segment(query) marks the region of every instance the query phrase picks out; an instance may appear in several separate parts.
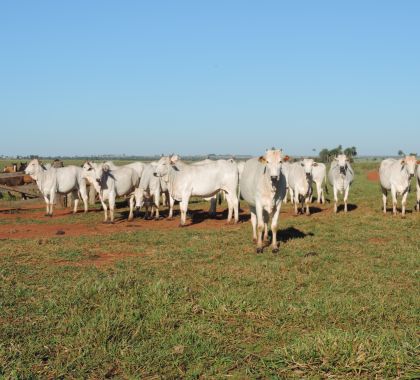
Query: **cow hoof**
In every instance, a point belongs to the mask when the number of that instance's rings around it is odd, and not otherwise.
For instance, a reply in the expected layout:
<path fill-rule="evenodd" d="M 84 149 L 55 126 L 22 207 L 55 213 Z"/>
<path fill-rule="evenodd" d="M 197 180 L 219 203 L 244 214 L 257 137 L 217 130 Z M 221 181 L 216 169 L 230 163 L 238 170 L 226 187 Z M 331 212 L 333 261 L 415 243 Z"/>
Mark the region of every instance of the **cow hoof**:
<path fill-rule="evenodd" d="M 273 248 L 272 251 L 273 254 L 275 254 L 279 253 L 279 248 Z"/>
<path fill-rule="evenodd" d="M 256 252 L 257 254 L 261 254 L 263 251 L 263 249 L 261 248 L 257 248 Z"/>

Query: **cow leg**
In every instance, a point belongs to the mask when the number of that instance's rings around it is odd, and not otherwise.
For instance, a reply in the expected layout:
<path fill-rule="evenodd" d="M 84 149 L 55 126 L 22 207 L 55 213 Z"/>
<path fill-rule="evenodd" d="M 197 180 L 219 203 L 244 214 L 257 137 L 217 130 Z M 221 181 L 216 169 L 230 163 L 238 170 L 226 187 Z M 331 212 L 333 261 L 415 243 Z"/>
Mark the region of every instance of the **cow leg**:
<path fill-rule="evenodd" d="M 286 189 L 285 195 L 283 199 L 283 201 L 286 205 L 288 201 L 288 197 L 289 189 L 287 186 Z"/>
<path fill-rule="evenodd" d="M 406 205 L 407 198 L 408 194 L 408 189 L 407 192 L 406 190 L 402 196 L 402 216 L 405 217 Z"/>
<path fill-rule="evenodd" d="M 57 193 L 53 192 L 50 195 L 50 205 L 49 216 L 52 216 L 53 214 L 53 207 L 55 199 L 55 194 Z"/>
<path fill-rule="evenodd" d="M 392 185 L 391 190 L 391 191 L 393 206 L 393 215 L 396 215 L 397 213 L 397 195 L 396 190 Z"/>
<path fill-rule="evenodd" d="M 169 214 L 168 218 L 169 220 L 173 218 L 173 210 L 175 201 L 173 197 L 170 194 L 169 197 Z"/>
<path fill-rule="evenodd" d="M 80 194 L 80 196 L 82 199 L 84 206 L 84 212 L 87 213 L 88 211 L 88 197 L 87 190 L 86 186 L 82 186 L 79 190 L 78 195 Z"/>
<path fill-rule="evenodd" d="M 251 218 L 251 222 L 253 231 L 253 240 L 256 244 L 257 240 L 257 220 L 256 211 L 254 207 L 250 207 Z"/>
<path fill-rule="evenodd" d="M 46 209 L 45 216 L 49 216 L 49 196 L 45 195 L 44 196 L 45 203 L 46 205 Z"/>
<path fill-rule="evenodd" d="M 188 193 L 187 195 L 183 195 L 180 205 L 181 217 L 180 226 L 185 226 L 186 222 L 187 213 L 188 209 L 188 205 L 190 196 Z"/>
<path fill-rule="evenodd" d="M 263 251 L 263 247 L 262 236 L 264 228 L 263 210 L 262 206 L 258 202 L 256 205 L 257 225 L 257 253 L 262 253 Z"/>
<path fill-rule="evenodd" d="M 333 189 L 334 199 L 334 213 L 337 213 L 338 207 L 337 208 L 338 198 L 338 190 L 336 186 L 335 185 Z"/>
<path fill-rule="evenodd" d="M 295 215 L 298 215 L 298 207 L 299 199 L 299 195 L 297 191 L 293 191 L 294 195 L 294 202 L 293 200 L 294 205 L 294 209 Z"/>
<path fill-rule="evenodd" d="M 294 203 L 294 193 L 292 188 L 289 188 L 290 197 L 290 201 L 293 205 Z"/>
<path fill-rule="evenodd" d="M 155 207 L 156 208 L 155 213 L 155 220 L 159 220 L 160 216 L 160 210 L 159 212 L 160 202 L 160 190 L 159 186 L 157 190 L 156 190 L 153 198 Z"/>
<path fill-rule="evenodd" d="M 234 211 L 233 207 L 233 203 L 232 199 L 231 194 L 228 194 L 227 198 L 228 208 L 228 215 L 227 222 L 228 224 L 231 223 L 233 215 L 233 211 Z"/>
<path fill-rule="evenodd" d="M 322 200 L 323 192 L 321 183 L 316 183 L 317 191 L 317 203 L 320 204 L 322 203 Z"/>
<path fill-rule="evenodd" d="M 110 222 L 113 223 L 114 223 L 114 212 L 115 208 L 116 194 L 112 194 L 112 192 L 109 196 L 108 202 L 109 204 Z"/>
<path fill-rule="evenodd" d="M 102 198 L 101 196 L 100 198 L 101 202 L 103 210 L 104 210 L 104 222 L 105 224 L 108 220 L 108 209 L 106 203 Z"/>
<path fill-rule="evenodd" d="M 278 220 L 281 208 L 281 201 L 277 206 L 275 210 L 274 214 L 272 217 L 271 223 L 272 237 L 272 252 L 274 253 L 278 253 L 279 249 L 277 240 Z"/>
<path fill-rule="evenodd" d="M 132 221 L 133 219 L 134 206 L 135 202 L 134 198 L 134 194 L 130 196 L 129 202 L 129 206 L 130 210 L 129 212 L 128 221 Z"/>
<path fill-rule="evenodd" d="M 76 214 L 78 209 L 79 196 L 78 195 L 78 190 L 72 191 L 72 196 L 74 205 L 73 210 L 73 214 Z"/>
<path fill-rule="evenodd" d="M 385 188 L 381 187 L 382 191 L 383 207 L 383 211 L 385 215 L 387 211 L 386 207 L 387 205 L 387 190 Z"/>
<path fill-rule="evenodd" d="M 239 221 L 239 200 L 236 193 L 233 193 L 232 196 L 233 207 L 234 213 L 234 217 L 235 223 L 238 223 Z"/>
<path fill-rule="evenodd" d="M 344 197 L 344 211 L 347 212 L 348 210 L 347 203 L 349 192 L 350 187 L 349 184 L 345 190 Z"/>

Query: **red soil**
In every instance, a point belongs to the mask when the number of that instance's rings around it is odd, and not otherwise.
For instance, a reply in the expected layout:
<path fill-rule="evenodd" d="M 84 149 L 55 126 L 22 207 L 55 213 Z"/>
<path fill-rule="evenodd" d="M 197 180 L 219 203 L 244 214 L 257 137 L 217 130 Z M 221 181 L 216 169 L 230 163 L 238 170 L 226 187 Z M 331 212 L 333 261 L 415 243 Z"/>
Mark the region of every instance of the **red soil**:
<path fill-rule="evenodd" d="M 379 173 L 375 170 L 371 171 L 370 170 L 367 174 L 367 179 L 370 181 L 375 182 L 379 182 Z"/>

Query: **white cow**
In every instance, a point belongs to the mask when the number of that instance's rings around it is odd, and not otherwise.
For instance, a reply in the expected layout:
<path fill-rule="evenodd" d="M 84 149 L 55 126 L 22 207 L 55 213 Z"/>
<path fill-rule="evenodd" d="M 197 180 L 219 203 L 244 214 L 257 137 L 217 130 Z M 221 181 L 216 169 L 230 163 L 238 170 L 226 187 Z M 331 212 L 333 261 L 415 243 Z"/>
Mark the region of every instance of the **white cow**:
<path fill-rule="evenodd" d="M 119 166 L 114 164 L 113 161 L 107 161 L 103 163 L 107 165 L 108 165 L 111 170 L 119 169 L 120 168 L 127 167 L 132 169 L 135 170 L 139 178 L 141 178 L 142 174 L 146 164 L 142 162 L 138 161 L 131 163 Z"/>
<path fill-rule="evenodd" d="M 317 190 L 317 200 L 318 204 L 323 203 L 321 204 L 325 204 L 324 186 L 326 185 L 326 168 L 325 164 L 321 163 L 317 163 L 312 169 L 312 178 Z M 311 196 L 311 204 L 312 202 L 312 194 Z"/>
<path fill-rule="evenodd" d="M 108 222 L 107 207 L 105 201 L 108 200 L 109 206 L 111 224 L 114 222 L 114 215 L 115 201 L 117 196 L 129 196 L 129 202 L 130 210 L 128 219 L 130 222 L 133 218 L 134 202 L 134 197 L 139 197 L 139 177 L 136 171 L 129 167 L 119 167 L 113 170 L 106 164 L 97 164 L 90 162 L 86 162 L 83 166 L 83 175 L 95 188 L 98 193 L 104 212 L 104 222 Z"/>
<path fill-rule="evenodd" d="M 416 160 L 415 156 L 407 156 L 403 159 L 391 159 L 393 158 L 386 159 L 381 162 L 379 171 L 381 187 L 383 196 L 383 201 L 384 213 L 386 213 L 386 204 L 388 191 L 391 191 L 393 206 L 393 214 L 397 215 L 397 195 L 402 194 L 402 215 L 405 215 L 406 202 L 410 187 L 411 178 L 415 175 L 416 164 Z"/>
<path fill-rule="evenodd" d="M 249 203 L 251 215 L 251 221 L 253 229 L 253 238 L 257 243 L 257 253 L 263 252 L 263 241 L 262 234 L 265 229 L 264 239 L 268 239 L 267 226 L 271 217 L 272 244 L 272 250 L 274 254 L 278 252 L 277 236 L 278 220 L 280 212 L 282 200 L 284 198 L 286 190 L 286 180 L 281 170 L 283 158 L 281 150 L 267 150 L 264 156 L 246 161 L 240 181 L 241 196 Z"/>
<path fill-rule="evenodd" d="M 168 185 L 171 204 L 176 200 L 180 202 L 181 220 L 180 226 L 185 226 L 189 200 L 191 196 L 197 196 L 205 198 L 213 197 L 220 191 L 225 191 L 229 208 L 227 221 L 230 222 L 233 215 L 236 223 L 239 219 L 237 190 L 238 182 L 238 171 L 237 166 L 234 160 L 219 160 L 200 165 L 193 165 L 187 164 L 181 161 L 178 156 L 173 155 L 169 157 L 162 157 L 159 161 L 156 170 L 156 175 L 163 178 Z"/>
<path fill-rule="evenodd" d="M 76 213 L 78 207 L 79 193 L 84 203 L 84 211 L 88 212 L 88 199 L 86 187 L 86 182 L 83 176 L 82 169 L 79 167 L 71 165 L 66 167 L 45 169 L 36 158 L 26 166 L 25 173 L 35 180 L 39 189 L 44 197 L 46 204 L 46 216 L 53 216 L 53 207 L 56 193 L 63 194 L 67 194 L 72 193 L 74 201 L 74 208 L 73 212 Z"/>
<path fill-rule="evenodd" d="M 334 200 L 334 212 L 337 213 L 338 207 L 337 208 L 338 198 L 338 192 L 343 193 L 344 191 L 344 211 L 347 212 L 348 210 L 347 203 L 350 187 L 354 179 L 354 172 L 350 164 L 348 159 L 345 154 L 340 154 L 332 161 L 330 169 L 328 174 L 329 182 L 333 186 Z"/>
<path fill-rule="evenodd" d="M 314 166 L 315 168 L 318 164 L 312 159 L 306 158 L 302 160 L 291 164 L 289 169 L 288 178 L 289 191 L 293 200 L 295 211 L 295 215 L 298 215 L 298 210 L 299 198 L 301 198 L 301 207 L 303 213 L 303 204 L 305 201 L 306 211 L 306 215 L 310 215 L 309 204 L 312 191 L 312 171 Z"/>
<path fill-rule="evenodd" d="M 155 220 L 158 220 L 160 217 L 160 209 L 159 211 L 161 196 L 162 195 L 166 194 L 165 200 L 169 197 L 167 186 L 163 179 L 156 176 L 155 175 L 157 164 L 157 162 L 152 162 L 145 165 L 142 174 L 140 181 L 139 188 L 139 197 L 137 200 L 136 207 L 141 208 L 144 204 L 146 207 L 146 212 L 145 216 L 147 219 L 148 213 L 148 209 L 150 202 L 152 205 L 152 209 L 151 211 L 152 215 L 155 214 Z"/>
<path fill-rule="evenodd" d="M 417 197 L 417 206 L 416 206 L 418 213 L 420 210 L 420 161 L 417 161 L 417 172 L 416 179 Z"/>

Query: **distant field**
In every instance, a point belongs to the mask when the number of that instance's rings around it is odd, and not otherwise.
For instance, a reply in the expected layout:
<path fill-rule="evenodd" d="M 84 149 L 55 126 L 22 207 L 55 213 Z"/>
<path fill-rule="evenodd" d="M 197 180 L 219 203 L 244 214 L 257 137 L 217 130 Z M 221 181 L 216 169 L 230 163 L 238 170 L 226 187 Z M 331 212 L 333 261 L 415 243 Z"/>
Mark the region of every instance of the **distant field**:
<path fill-rule="evenodd" d="M 217 220 L 207 220 L 208 203 L 199 201 L 192 203 L 192 225 L 181 229 L 177 227 L 178 221 L 119 220 L 115 225 L 103 225 L 100 207 L 86 215 L 70 215 L 67 210 L 59 210 L 54 218 L 43 218 L 43 204 L 14 213 L 0 212 L 0 378 L 126 379 L 191 378 L 331 378 L 342 379 L 367 378 L 419 378 L 419 315 L 420 213 L 412 212 L 415 201 L 415 190 L 409 196 L 407 217 L 382 216 L 379 183 L 366 179 L 370 171 L 377 170 L 379 162 L 355 163 L 356 179 L 350 193 L 351 212 L 332 214 L 332 204 L 320 206 L 313 204 L 311 217 L 293 216 L 291 204 L 284 205 L 280 219 L 280 253 L 274 256 L 269 249 L 256 256 L 246 204 L 241 203 L 243 224 L 225 226 L 222 204 Z M 2 201 L 0 208 L 25 207 L 25 202 Z M 127 208 L 123 204 L 116 217 L 126 218 Z"/>

